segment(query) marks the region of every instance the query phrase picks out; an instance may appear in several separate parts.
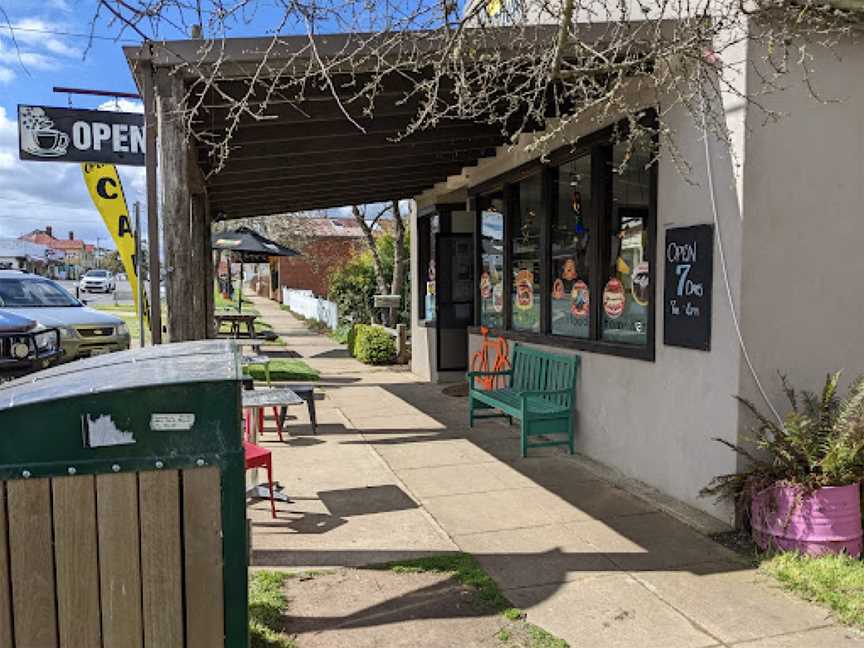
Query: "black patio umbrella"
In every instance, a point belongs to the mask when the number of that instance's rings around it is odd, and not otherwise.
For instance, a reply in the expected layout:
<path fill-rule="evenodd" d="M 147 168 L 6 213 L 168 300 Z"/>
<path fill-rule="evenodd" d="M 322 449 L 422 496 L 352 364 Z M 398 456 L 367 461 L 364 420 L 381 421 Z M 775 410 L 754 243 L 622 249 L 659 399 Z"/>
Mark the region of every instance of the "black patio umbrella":
<path fill-rule="evenodd" d="M 270 256 L 280 256 L 287 257 L 299 255 L 297 251 L 281 245 L 267 238 L 244 225 L 236 229 L 212 234 L 212 248 L 214 249 L 230 251 L 239 257 L 241 263 L 263 263 L 268 262 Z M 242 311 L 242 271 L 238 296 L 238 311 Z M 230 259 L 229 261 L 229 278 L 230 276 Z"/>

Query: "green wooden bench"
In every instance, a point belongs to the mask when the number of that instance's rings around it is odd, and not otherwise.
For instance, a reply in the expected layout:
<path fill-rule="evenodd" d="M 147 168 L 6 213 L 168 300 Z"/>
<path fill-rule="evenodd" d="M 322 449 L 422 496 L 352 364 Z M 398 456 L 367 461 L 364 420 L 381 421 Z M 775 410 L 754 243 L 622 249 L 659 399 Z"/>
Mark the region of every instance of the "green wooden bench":
<path fill-rule="evenodd" d="M 529 447 L 540 447 L 556 445 L 567 445 L 573 454 L 573 425 L 576 377 L 580 361 L 579 356 L 562 356 L 537 350 L 517 343 L 514 346 L 511 369 L 503 372 L 473 371 L 467 374 L 469 385 L 469 424 L 472 428 L 476 419 L 497 417 L 518 418 L 521 423 L 521 453 L 524 458 Z M 503 376 L 507 386 L 491 390 L 483 390 L 475 386 L 475 379 L 484 376 Z M 559 440 L 528 443 L 531 436 L 566 434 L 566 440 Z M 477 414 L 476 410 L 500 409 L 500 414 Z"/>

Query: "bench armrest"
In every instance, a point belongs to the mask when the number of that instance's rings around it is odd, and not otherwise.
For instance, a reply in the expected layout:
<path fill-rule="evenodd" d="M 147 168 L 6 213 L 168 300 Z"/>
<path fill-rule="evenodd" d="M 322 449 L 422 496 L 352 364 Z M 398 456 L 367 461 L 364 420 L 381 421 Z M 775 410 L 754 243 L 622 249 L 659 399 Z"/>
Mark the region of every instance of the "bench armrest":
<path fill-rule="evenodd" d="M 474 387 L 475 378 L 489 376 L 512 376 L 513 372 L 512 370 L 498 371 L 469 371 L 466 376 L 472 390 Z"/>

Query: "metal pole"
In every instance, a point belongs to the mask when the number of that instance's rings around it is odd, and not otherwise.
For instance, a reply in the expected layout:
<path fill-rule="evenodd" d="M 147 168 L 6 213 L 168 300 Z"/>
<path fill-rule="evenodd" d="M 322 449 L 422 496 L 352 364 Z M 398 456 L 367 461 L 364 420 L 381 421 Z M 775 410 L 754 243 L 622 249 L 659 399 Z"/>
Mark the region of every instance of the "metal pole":
<path fill-rule="evenodd" d="M 242 299 L 244 276 L 244 265 L 243 260 L 241 255 L 240 260 L 240 273 L 239 278 L 238 301 L 238 313 L 242 313 Z"/>
<path fill-rule="evenodd" d="M 141 227 L 140 220 L 140 205 L 139 201 L 135 201 L 134 207 L 135 247 L 135 270 L 137 281 L 137 316 L 139 324 L 140 346 L 145 347 L 144 305 L 143 300 L 144 292 L 143 285 L 142 262 Z"/>
<path fill-rule="evenodd" d="M 148 68 L 143 76 L 146 137 L 145 159 L 146 165 L 147 204 L 149 252 L 150 296 L 151 312 L 150 319 L 152 345 L 161 344 L 162 340 L 160 279 L 160 246 L 157 186 L 156 118 L 154 80 L 154 72 L 149 61 L 144 61 Z"/>

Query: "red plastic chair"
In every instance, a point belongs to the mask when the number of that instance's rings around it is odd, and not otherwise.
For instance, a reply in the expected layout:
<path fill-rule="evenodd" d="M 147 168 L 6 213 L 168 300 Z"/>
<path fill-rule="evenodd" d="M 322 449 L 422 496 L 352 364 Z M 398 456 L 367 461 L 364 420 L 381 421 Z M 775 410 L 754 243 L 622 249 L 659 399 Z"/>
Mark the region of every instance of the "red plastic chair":
<path fill-rule="evenodd" d="M 272 452 L 249 441 L 250 428 L 249 430 L 250 419 L 247 412 L 244 436 L 244 445 L 245 467 L 247 471 L 251 469 L 262 468 L 266 469 L 267 473 L 267 479 L 270 496 L 271 510 L 273 519 L 277 518 L 275 503 L 272 470 Z"/>
<path fill-rule="evenodd" d="M 276 423 L 276 429 L 280 442 L 284 443 L 283 431 L 284 431 L 281 419 L 279 415 L 278 407 L 273 407 L 272 409 L 274 418 Z M 265 414 L 263 406 L 262 408 L 258 408 L 258 424 L 259 434 L 263 434 L 264 430 Z M 246 430 L 246 434 L 248 438 L 250 431 L 250 419 L 251 413 L 247 410 L 245 418 Z"/>

